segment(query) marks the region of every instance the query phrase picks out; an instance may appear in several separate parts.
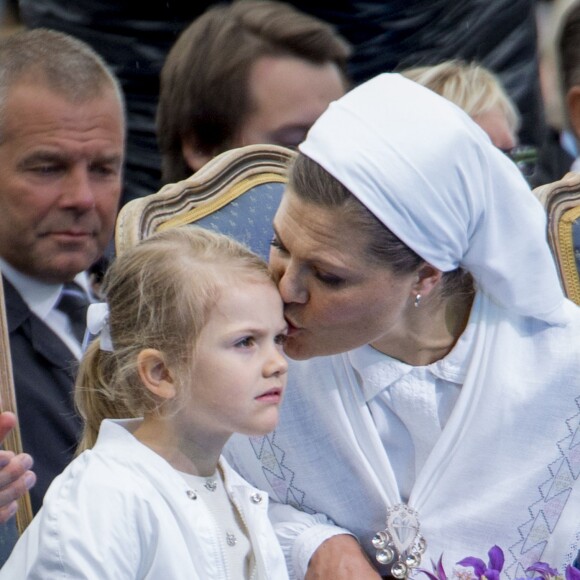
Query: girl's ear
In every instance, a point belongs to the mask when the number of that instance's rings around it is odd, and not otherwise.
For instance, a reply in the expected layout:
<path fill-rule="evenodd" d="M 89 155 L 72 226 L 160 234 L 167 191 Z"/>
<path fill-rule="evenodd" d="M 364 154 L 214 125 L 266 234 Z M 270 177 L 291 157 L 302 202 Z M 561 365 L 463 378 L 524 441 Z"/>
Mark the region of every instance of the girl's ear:
<path fill-rule="evenodd" d="M 413 288 L 416 293 L 424 297 L 428 295 L 442 279 L 442 272 L 430 264 L 426 262 L 419 267 L 417 274 L 417 280 Z"/>
<path fill-rule="evenodd" d="M 141 351 L 137 357 L 137 364 L 139 375 L 145 387 L 161 399 L 169 400 L 175 398 L 177 394 L 177 389 L 172 374 L 166 365 L 163 354 L 159 350 L 148 348 Z"/>

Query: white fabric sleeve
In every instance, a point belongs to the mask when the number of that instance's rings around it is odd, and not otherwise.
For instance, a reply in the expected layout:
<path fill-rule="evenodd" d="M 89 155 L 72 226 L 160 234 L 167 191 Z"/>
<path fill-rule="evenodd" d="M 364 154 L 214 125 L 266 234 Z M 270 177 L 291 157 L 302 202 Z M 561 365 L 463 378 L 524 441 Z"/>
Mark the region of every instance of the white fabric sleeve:
<path fill-rule="evenodd" d="M 125 509 L 127 503 L 121 494 L 106 492 L 102 495 L 95 493 L 93 501 L 80 502 L 55 500 L 43 506 L 19 540 L 0 574 L 0 579 L 26 578 L 30 580 L 42 580 L 50 578 L 63 578 L 117 580 L 133 577 L 140 568 L 142 553 L 138 545 L 140 533 L 145 537 L 153 537 L 156 532 L 152 526 L 134 527 L 139 533 L 135 534 Z M 142 512 L 147 512 L 147 506 L 141 503 Z M 144 522 L 144 518 L 138 517 L 138 523 Z"/>
<path fill-rule="evenodd" d="M 269 506 L 269 515 L 282 548 L 286 561 L 290 580 L 303 580 L 305 576 L 309 562 L 313 554 L 324 541 L 336 535 L 346 534 L 353 535 L 351 532 L 334 524 L 328 517 L 322 514 L 308 514 L 289 505 L 281 504 L 271 500 Z"/>

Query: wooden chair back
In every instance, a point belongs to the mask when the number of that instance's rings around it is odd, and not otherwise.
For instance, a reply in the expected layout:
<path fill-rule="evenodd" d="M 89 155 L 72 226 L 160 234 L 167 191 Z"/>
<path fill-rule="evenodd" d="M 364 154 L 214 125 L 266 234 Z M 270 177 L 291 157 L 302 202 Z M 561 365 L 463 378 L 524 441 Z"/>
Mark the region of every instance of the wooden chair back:
<path fill-rule="evenodd" d="M 556 262 L 561 282 L 566 294 L 571 300 L 580 305 L 580 173 L 570 172 L 558 181 L 540 186 L 534 189 L 534 193 L 545 207 L 548 218 L 547 233 L 548 241 Z"/>

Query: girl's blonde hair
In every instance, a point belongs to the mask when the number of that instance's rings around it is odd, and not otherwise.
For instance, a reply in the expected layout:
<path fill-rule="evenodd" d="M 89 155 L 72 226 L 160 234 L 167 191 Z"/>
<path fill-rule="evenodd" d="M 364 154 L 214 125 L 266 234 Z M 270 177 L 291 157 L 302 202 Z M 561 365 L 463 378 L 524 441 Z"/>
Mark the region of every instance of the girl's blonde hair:
<path fill-rule="evenodd" d="M 82 359 L 76 383 L 75 402 L 85 425 L 79 452 L 94 445 L 103 418 L 139 417 L 148 412 L 161 412 L 161 402 L 142 385 L 137 368 L 137 356 L 143 349 L 152 348 L 161 352 L 168 367 L 174 369 L 178 377 L 187 372 L 194 352 L 195 344 L 212 308 L 225 288 L 244 279 L 252 281 L 273 283 L 266 262 L 241 244 L 225 236 L 197 227 L 182 227 L 155 234 L 117 258 L 106 273 L 103 284 L 103 292 L 109 307 L 109 326 L 114 352 L 101 351 L 99 337 L 93 341 Z"/>
<path fill-rule="evenodd" d="M 411 68 L 399 72 L 404 76 L 428 88 L 454 103 L 466 112 L 472 118 L 483 114 L 498 106 L 505 115 L 511 130 L 515 133 L 519 129 L 520 119 L 517 109 L 504 89 L 499 78 L 488 69 L 476 63 L 468 63 L 458 60 L 449 60 L 436 65 Z"/>

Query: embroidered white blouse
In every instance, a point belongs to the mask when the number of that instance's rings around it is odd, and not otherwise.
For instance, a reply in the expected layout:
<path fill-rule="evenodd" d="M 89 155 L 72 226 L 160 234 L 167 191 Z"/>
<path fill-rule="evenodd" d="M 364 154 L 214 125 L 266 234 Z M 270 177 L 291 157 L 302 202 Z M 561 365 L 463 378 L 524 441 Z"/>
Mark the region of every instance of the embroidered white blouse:
<path fill-rule="evenodd" d="M 367 404 L 373 367 L 360 368 L 366 353 L 360 351 L 292 363 L 289 373 L 290 382 L 278 430 L 264 438 L 233 437 L 228 446 L 228 456 L 242 475 L 255 485 L 268 490 L 272 498 L 289 505 L 271 505 L 271 511 L 293 578 L 303 578 L 312 552 L 329 536 L 347 531 L 356 535 L 372 559 L 376 551 L 370 543 L 374 534 L 385 527 L 386 507 L 400 502 L 403 494 L 418 512 L 423 535 L 429 544 L 422 563 L 427 567 L 442 554 L 449 568 L 466 555 L 487 559 L 487 552 L 495 543 L 504 550 L 506 561 L 504 571 L 508 578 L 521 577 L 526 566 L 540 559 L 559 567 L 571 562 L 580 545 L 580 309 L 568 302 L 566 309 L 571 321 L 567 326 L 551 326 L 539 320 L 509 313 L 482 295 L 477 296 L 464 338 L 456 346 L 461 348 L 464 364 L 457 364 L 455 348 L 431 373 L 418 369 L 426 382 L 437 383 L 437 373 L 451 372 L 446 383 L 463 382 L 459 396 L 447 420 L 449 400 L 436 406 L 443 418 L 441 435 L 433 435 L 433 446 L 417 464 L 417 472 L 402 478 L 394 472 L 401 469 L 405 448 L 391 460 L 401 428 L 389 433 Z M 408 374 L 402 364 L 384 357 L 400 375 L 388 389 L 398 385 Z"/>

